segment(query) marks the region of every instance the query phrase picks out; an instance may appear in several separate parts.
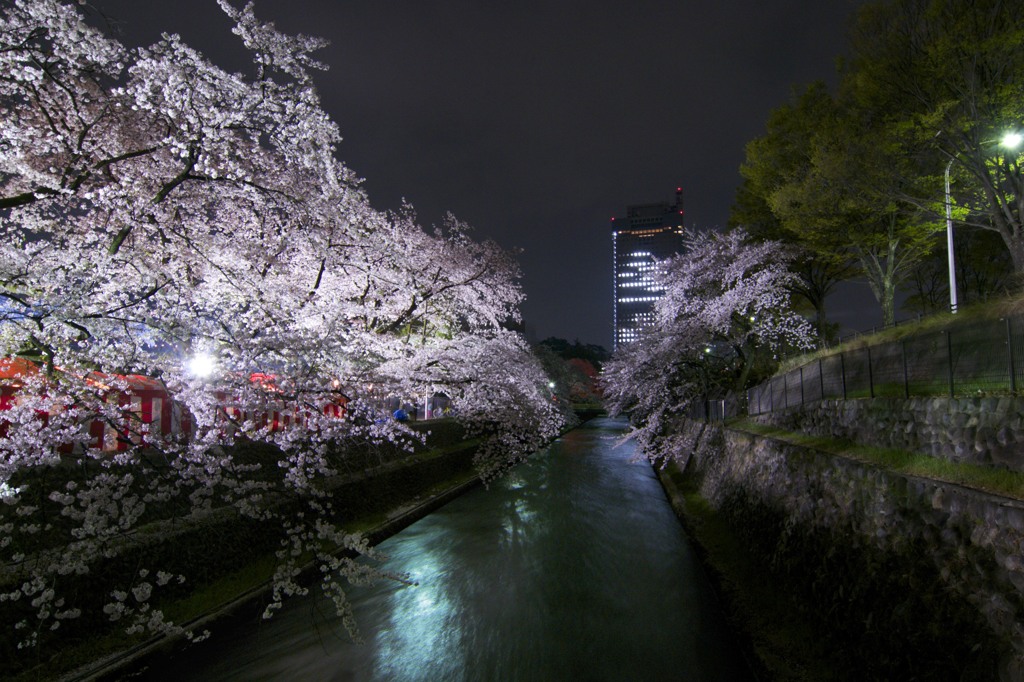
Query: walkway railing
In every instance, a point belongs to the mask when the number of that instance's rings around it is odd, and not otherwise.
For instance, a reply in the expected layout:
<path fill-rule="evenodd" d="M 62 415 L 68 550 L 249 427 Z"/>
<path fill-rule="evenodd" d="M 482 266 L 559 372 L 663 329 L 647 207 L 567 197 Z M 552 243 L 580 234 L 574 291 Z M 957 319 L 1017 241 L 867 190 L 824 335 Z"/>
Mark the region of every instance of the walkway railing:
<path fill-rule="evenodd" d="M 748 414 L 755 415 L 831 398 L 895 397 L 900 398 L 939 396 L 958 397 L 1007 394 L 1016 395 L 1024 384 L 1024 317 L 1013 316 L 1000 319 L 982 320 L 915 335 L 899 340 L 860 347 L 821 357 L 780 375 L 747 391 Z"/>

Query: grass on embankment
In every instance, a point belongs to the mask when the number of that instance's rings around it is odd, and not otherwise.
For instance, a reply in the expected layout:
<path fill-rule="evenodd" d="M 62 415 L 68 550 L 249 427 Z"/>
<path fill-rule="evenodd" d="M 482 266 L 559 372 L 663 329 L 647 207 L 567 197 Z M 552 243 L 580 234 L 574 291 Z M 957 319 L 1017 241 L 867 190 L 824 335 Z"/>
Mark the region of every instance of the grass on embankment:
<path fill-rule="evenodd" d="M 730 429 L 767 437 L 834 455 L 867 463 L 892 472 L 946 482 L 1024 501 L 1024 473 L 972 463 L 956 462 L 904 450 L 861 445 L 845 440 L 814 436 L 785 430 L 746 419 L 728 423 Z"/>
<path fill-rule="evenodd" d="M 959 327 L 966 327 L 981 322 L 1000 319 L 1024 314 L 1024 294 L 1017 293 L 1004 298 L 986 301 L 959 308 L 958 313 L 940 312 L 913 320 L 899 322 L 894 326 L 857 334 L 837 344 L 785 358 L 780 364 L 778 373 L 784 373 L 819 359 L 835 355 L 839 353 L 892 342 Z"/>

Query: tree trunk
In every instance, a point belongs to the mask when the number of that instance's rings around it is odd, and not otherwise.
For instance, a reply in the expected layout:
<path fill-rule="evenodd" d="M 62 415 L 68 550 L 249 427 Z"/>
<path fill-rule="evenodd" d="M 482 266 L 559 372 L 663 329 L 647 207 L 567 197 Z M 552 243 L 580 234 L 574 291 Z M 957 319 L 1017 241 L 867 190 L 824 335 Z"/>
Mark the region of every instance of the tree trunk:
<path fill-rule="evenodd" d="M 885 258 L 880 258 L 876 253 L 868 251 L 859 251 L 859 255 L 866 278 L 873 293 L 881 308 L 884 327 L 895 326 L 896 254 L 898 240 L 889 242 Z"/>
<path fill-rule="evenodd" d="M 825 303 L 824 297 L 815 302 L 815 328 L 817 337 L 820 342 L 828 341 L 828 323 L 826 318 Z"/>
<path fill-rule="evenodd" d="M 1013 265 L 1014 273 L 1019 276 L 1024 274 L 1024 239 L 1022 239 L 1016 234 L 1009 235 L 1005 232 L 1001 232 L 1004 241 L 1010 253 Z"/>

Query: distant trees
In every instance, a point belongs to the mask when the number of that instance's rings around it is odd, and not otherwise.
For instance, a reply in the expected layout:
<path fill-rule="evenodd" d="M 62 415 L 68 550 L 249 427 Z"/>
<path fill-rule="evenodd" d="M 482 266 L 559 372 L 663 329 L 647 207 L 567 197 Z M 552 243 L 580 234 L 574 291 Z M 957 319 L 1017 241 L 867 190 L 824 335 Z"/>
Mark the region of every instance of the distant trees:
<path fill-rule="evenodd" d="M 575 359 L 585 360 L 599 369 L 603 363 L 609 359 L 610 353 L 602 346 L 596 344 L 582 343 L 577 339 L 572 342 L 558 337 L 549 337 L 541 341 L 538 345 L 546 347 L 559 356 L 566 360 Z"/>
<path fill-rule="evenodd" d="M 432 232 L 421 228 L 411 208 L 385 213 L 372 209 L 356 176 L 335 157 L 339 129 L 322 108 L 312 80 L 320 39 L 284 35 L 256 18 L 251 4 L 241 10 L 219 1 L 254 60 L 251 76 L 226 73 L 172 34 L 145 48 L 128 48 L 92 27 L 79 7 L 59 0 L 14 0 L 0 16 L 0 356 L 30 359 L 32 368 L 3 379 L 4 409 L 0 416 L 0 557 L 5 573 L 0 600 L 21 614 L 9 623 L 25 647 L 82 613 L 72 594 L 62 594 L 63 576 L 89 572 L 98 561 L 127 550 L 124 538 L 148 522 L 198 515 L 225 505 L 246 517 L 277 524 L 282 544 L 275 597 L 305 591 L 295 581 L 298 561 L 316 560 L 323 569 L 324 587 L 345 610 L 339 576 L 365 577 L 366 568 L 334 555 L 336 548 L 366 551 L 365 540 L 342 531 L 324 487 L 352 438 L 409 444 L 413 433 L 395 421 L 378 419 L 359 398 L 371 390 L 405 396 L 446 393 L 469 428 L 484 439 L 479 464 L 490 477 L 556 433 L 563 419 L 549 399 L 546 376 L 521 337 L 503 329 L 522 301 L 517 265 L 496 244 L 471 240 L 469 228 L 452 217 Z M 116 590 L 104 610 L 132 629 L 173 629 L 149 603 L 170 579 L 159 566 L 141 566 L 134 582 Z M 192 418 L 190 438 L 159 432 L 132 410 L 130 374 L 148 377 Z M 273 444 L 284 453 L 272 472 L 233 458 L 231 446 L 242 441 Z M 118 434 L 116 453 L 102 450 L 87 429 L 96 422 Z M 294 416 L 289 429 L 275 429 L 260 417 L 274 410 Z M 332 409 L 340 389 L 353 398 L 343 419 Z M 189 370 L 189 360 L 204 354 L 210 377 Z M 279 495 L 305 506 L 302 512 L 270 504 Z"/>
<path fill-rule="evenodd" d="M 1000 237 L 992 231 L 966 226 L 956 230 L 954 235 L 959 301 L 959 305 L 970 305 L 987 301 L 1005 295 L 1015 287 L 1012 260 Z M 913 272 L 907 289 L 908 295 L 904 302 L 905 310 L 926 315 L 948 310 L 950 298 L 949 293 L 948 262 L 945 244 L 945 234 L 935 236 L 937 245 L 928 256 Z"/>
<path fill-rule="evenodd" d="M 609 352 L 601 345 L 581 343 L 578 339 L 571 343 L 565 339 L 554 337 L 548 337 L 538 343 L 535 350 L 540 355 L 549 374 L 554 380 L 559 391 L 564 392 L 564 398 L 574 403 L 591 403 L 599 401 L 601 397 L 598 381 L 598 376 L 603 363 L 610 357 Z"/>

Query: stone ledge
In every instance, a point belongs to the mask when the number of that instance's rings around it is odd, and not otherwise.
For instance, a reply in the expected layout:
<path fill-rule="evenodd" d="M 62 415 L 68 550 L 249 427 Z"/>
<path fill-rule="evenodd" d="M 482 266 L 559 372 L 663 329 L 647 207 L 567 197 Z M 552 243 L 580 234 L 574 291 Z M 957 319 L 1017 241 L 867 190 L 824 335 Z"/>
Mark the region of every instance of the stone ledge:
<path fill-rule="evenodd" d="M 757 422 L 824 437 L 840 438 L 871 445 L 904 449 L 957 462 L 970 462 L 1024 472 L 1024 397 L 997 397 L 957 398 L 938 397 L 901 399 L 890 398 L 828 399 L 752 417 Z"/>

